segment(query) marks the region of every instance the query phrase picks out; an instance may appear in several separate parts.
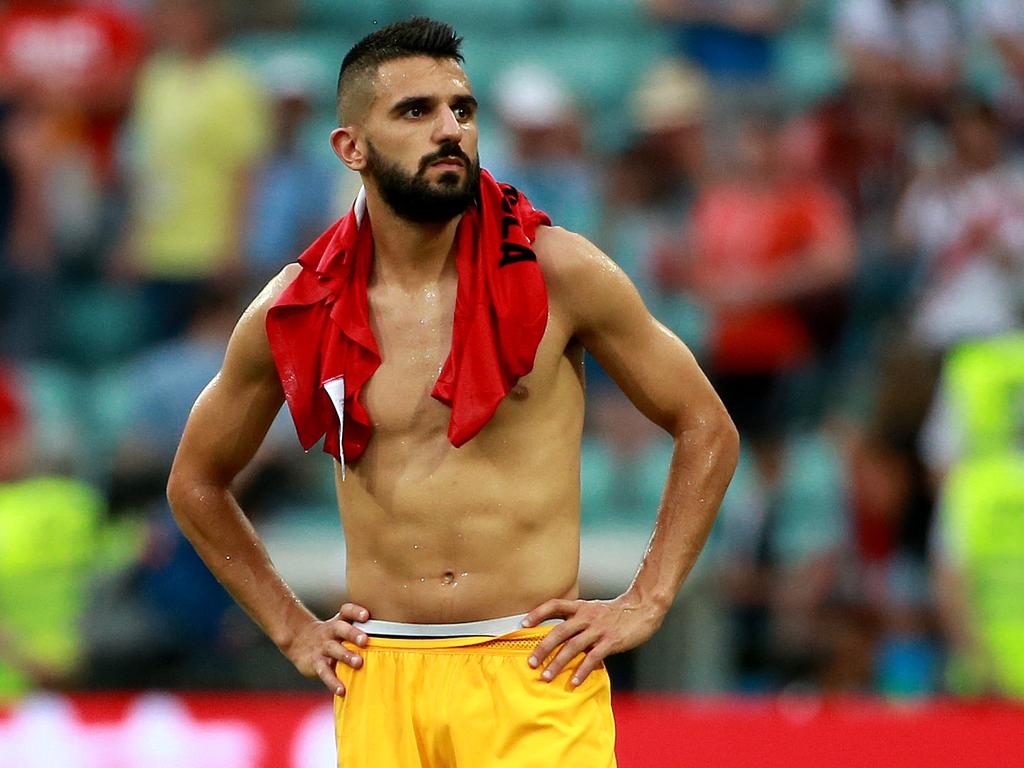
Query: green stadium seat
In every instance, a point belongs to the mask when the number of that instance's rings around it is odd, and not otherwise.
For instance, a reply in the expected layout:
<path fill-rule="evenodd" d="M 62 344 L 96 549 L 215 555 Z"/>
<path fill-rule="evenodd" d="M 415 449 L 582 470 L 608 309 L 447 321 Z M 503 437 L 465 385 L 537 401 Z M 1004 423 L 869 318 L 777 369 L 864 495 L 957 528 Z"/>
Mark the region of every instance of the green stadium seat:
<path fill-rule="evenodd" d="M 257 76 L 265 76 L 267 66 L 278 57 L 298 56 L 308 63 L 310 71 L 310 85 L 315 95 L 314 102 L 318 108 L 333 111 L 338 70 L 345 54 L 358 37 L 355 33 L 350 34 L 261 32 L 235 36 L 230 42 L 230 49 L 247 61 Z"/>
<path fill-rule="evenodd" d="M 136 391 L 129 384 L 130 378 L 122 366 L 114 366 L 102 370 L 92 376 L 86 389 L 87 397 L 87 416 L 91 436 L 94 443 L 104 455 L 111 455 L 115 451 L 123 436 L 129 429 L 134 421 L 138 412 L 138 399 Z"/>
<path fill-rule="evenodd" d="M 84 388 L 82 379 L 74 369 L 63 363 L 49 360 L 28 361 L 18 367 L 29 399 L 28 406 L 37 448 L 44 460 L 72 460 L 82 454 L 78 449 L 82 437 L 87 408 L 83 406 L 81 399 Z"/>
<path fill-rule="evenodd" d="M 612 517 L 612 495 L 615 472 L 611 454 L 605 443 L 596 437 L 584 436 L 581 448 L 581 526 L 586 527 L 598 527 L 609 522 Z"/>
<path fill-rule="evenodd" d="M 396 0 L 299 0 L 297 4 L 299 12 L 299 22 L 305 26 L 322 30 L 324 26 L 337 27 L 354 40 L 372 31 L 374 26 L 382 26 L 410 15 L 408 3 Z"/>
<path fill-rule="evenodd" d="M 493 34 L 512 34 L 516 31 L 532 28 L 546 17 L 546 4 L 540 0 L 487 0 L 483 2 L 467 2 L 463 0 L 416 0 L 408 5 L 411 11 L 452 24 L 458 33 L 469 40 L 478 32 L 489 32 Z M 492 54 L 503 49 L 492 49 Z"/>
<path fill-rule="evenodd" d="M 639 0 L 562 0 L 566 25 L 571 29 L 577 30 L 584 28 L 598 29 L 622 33 L 628 30 L 654 26 Z"/>
<path fill-rule="evenodd" d="M 843 65 L 828 36 L 819 32 L 794 29 L 785 33 L 779 38 L 778 53 L 778 63 L 781 91 L 789 106 L 798 108 L 806 106 L 837 88 L 844 79 Z"/>
<path fill-rule="evenodd" d="M 596 109 L 623 102 L 634 82 L 645 69 L 665 52 L 664 41 L 658 34 L 636 36 L 630 35 L 598 34 L 586 32 L 572 34 L 546 32 L 519 36 L 515 39 L 478 36 L 466 40 L 465 47 L 468 71 L 479 89 L 491 87 L 504 70 L 517 63 L 536 63 L 557 73 L 577 95 L 584 105 Z"/>
<path fill-rule="evenodd" d="M 136 350 L 141 342 L 145 315 L 140 296 L 133 290 L 117 286 L 100 284 L 82 287 L 69 292 L 64 306 L 65 310 L 58 319 L 60 352 L 65 360 L 86 366 L 96 366 L 122 357 Z"/>
<path fill-rule="evenodd" d="M 633 524 L 653 525 L 662 495 L 674 448 L 673 442 L 667 435 L 659 434 L 640 454 L 631 464 L 628 476 L 633 482 L 630 508 L 621 511 L 624 521 Z"/>

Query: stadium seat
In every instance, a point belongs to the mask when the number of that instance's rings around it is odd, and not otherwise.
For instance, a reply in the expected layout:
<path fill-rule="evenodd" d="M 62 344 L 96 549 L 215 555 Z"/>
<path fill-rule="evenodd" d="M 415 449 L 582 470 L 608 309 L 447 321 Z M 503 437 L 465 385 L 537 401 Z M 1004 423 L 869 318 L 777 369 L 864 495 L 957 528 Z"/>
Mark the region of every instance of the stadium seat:
<path fill-rule="evenodd" d="M 82 379 L 72 368 L 61 362 L 46 360 L 39 360 L 25 363 L 19 366 L 19 374 L 24 382 L 24 391 L 29 395 L 28 407 L 37 449 L 45 461 L 74 461 L 82 457 L 82 452 L 78 450 L 83 433 L 83 407 L 81 396 L 84 388 Z M 77 471 L 84 468 L 76 466 Z"/>
<path fill-rule="evenodd" d="M 562 0 L 566 26 L 575 30 L 587 28 L 622 33 L 628 30 L 654 26 L 638 0 Z"/>
<path fill-rule="evenodd" d="M 780 90 L 789 106 L 799 108 L 804 107 L 830 92 L 834 91 L 844 76 L 843 65 L 828 36 L 817 31 L 795 29 L 785 33 L 779 38 L 778 51 L 778 67 L 780 83 Z"/>
<path fill-rule="evenodd" d="M 607 445 L 597 437 L 585 436 L 581 448 L 581 523 L 583 527 L 598 527 L 610 520 L 612 512 L 612 489 L 615 473 L 611 453 Z"/>
<path fill-rule="evenodd" d="M 138 414 L 138 397 L 133 387 L 129 385 L 130 378 L 122 366 L 114 366 L 103 369 L 92 376 L 84 390 L 83 403 L 86 407 L 83 414 L 87 419 L 92 442 L 104 456 L 112 455 L 120 441 L 122 436 L 132 425 Z"/>
<path fill-rule="evenodd" d="M 307 27 L 321 29 L 327 25 L 335 27 L 354 40 L 371 31 L 373 26 L 382 26 L 410 15 L 408 5 L 397 0 L 347 0 L 343 3 L 336 0 L 298 0 L 299 22 Z"/>
<path fill-rule="evenodd" d="M 64 308 L 58 319 L 58 335 L 61 355 L 65 360 L 88 367 L 94 367 L 119 358 L 134 351 L 142 341 L 141 334 L 143 326 L 144 312 L 139 295 L 130 289 L 106 285 L 92 285 L 69 291 Z"/>
<path fill-rule="evenodd" d="M 469 40 L 478 32 L 502 33 L 506 35 L 535 26 L 544 16 L 546 3 L 541 0 L 491 0 L 469 3 L 464 0 L 416 0 L 408 5 L 417 13 L 450 23 L 456 28 L 457 32 Z M 493 49 L 492 54 L 501 51 L 503 49 Z"/>
<path fill-rule="evenodd" d="M 318 109 L 333 111 L 338 70 L 345 54 L 358 37 L 355 31 L 346 30 L 342 33 L 293 33 L 265 32 L 240 35 L 231 39 L 230 49 L 250 63 L 256 76 L 265 76 L 268 66 L 276 59 L 288 56 L 300 56 L 310 67 L 310 85 L 315 95 L 315 104 Z"/>
<path fill-rule="evenodd" d="M 628 508 L 621 510 L 623 521 L 635 525 L 653 525 L 664 488 L 673 452 L 673 441 L 666 435 L 660 434 L 631 462 L 630 469 L 627 475 L 633 482 Z"/>

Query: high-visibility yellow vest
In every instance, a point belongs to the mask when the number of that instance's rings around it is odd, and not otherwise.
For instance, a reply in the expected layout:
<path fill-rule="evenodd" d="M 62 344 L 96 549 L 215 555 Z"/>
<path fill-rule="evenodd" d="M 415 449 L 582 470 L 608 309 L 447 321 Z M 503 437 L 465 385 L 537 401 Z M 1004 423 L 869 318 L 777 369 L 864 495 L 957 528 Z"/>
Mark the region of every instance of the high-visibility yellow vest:
<path fill-rule="evenodd" d="M 1004 694 L 1017 698 L 1024 698 L 1024 453 L 1004 453 L 965 461 L 955 468 L 947 479 L 943 504 L 944 534 L 959 553 L 958 561 L 964 580 L 971 621 L 977 632 L 979 641 L 991 659 L 995 681 Z M 963 681 L 969 688 L 971 681 Z"/>
<path fill-rule="evenodd" d="M 951 354 L 946 367 L 946 383 L 950 399 L 964 433 L 965 457 L 987 456 L 1003 452 L 1024 450 L 1024 333 L 1017 333 L 962 345 Z"/>
<path fill-rule="evenodd" d="M 942 518 L 949 547 L 959 553 L 956 558 L 964 576 L 971 621 L 992 664 L 991 673 L 1004 694 L 1024 699 L 1024 332 L 963 344 L 949 356 L 945 373 L 948 396 L 963 433 L 963 457 L 947 478 L 943 496 Z M 971 688 L 971 672 L 965 667 L 963 685 Z"/>
<path fill-rule="evenodd" d="M 103 507 L 102 498 L 89 486 L 71 479 L 56 477 L 38 477 L 13 483 L 0 484 L 0 630 L 12 640 L 21 656 L 43 662 L 58 670 L 71 668 L 83 650 L 78 623 L 87 598 L 90 570 L 95 558 L 98 526 Z M 0 653 L 0 702 L 14 698 L 33 686 L 32 681 L 16 668 L 5 662 Z"/>

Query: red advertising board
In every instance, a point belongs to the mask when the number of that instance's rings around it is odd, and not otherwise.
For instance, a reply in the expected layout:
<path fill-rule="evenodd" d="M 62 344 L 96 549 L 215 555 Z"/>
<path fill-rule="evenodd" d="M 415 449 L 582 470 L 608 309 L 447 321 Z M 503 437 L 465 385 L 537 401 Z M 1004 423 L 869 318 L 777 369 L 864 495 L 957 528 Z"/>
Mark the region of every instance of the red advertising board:
<path fill-rule="evenodd" d="M 619 768 L 713 768 L 827 766 L 831 768 L 1024 766 L 1024 708 L 1007 704 L 937 701 L 915 704 L 890 704 L 876 700 L 796 698 L 760 699 L 712 699 L 625 695 L 615 698 Z M 0 766 L 14 768 L 328 768 L 335 765 L 331 705 L 316 695 L 227 693 L 175 695 L 145 692 L 141 694 L 92 694 L 34 697 L 0 714 Z"/>

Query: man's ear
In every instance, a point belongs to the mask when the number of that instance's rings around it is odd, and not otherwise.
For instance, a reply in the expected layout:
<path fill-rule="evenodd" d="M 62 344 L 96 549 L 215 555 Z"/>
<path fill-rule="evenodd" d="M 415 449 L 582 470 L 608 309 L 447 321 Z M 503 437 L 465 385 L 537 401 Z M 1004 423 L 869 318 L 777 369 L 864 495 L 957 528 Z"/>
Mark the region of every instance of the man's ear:
<path fill-rule="evenodd" d="M 358 128 L 353 126 L 334 128 L 330 136 L 330 141 L 333 151 L 344 164 L 353 171 L 360 172 L 366 168 L 367 159 L 357 140 Z"/>

